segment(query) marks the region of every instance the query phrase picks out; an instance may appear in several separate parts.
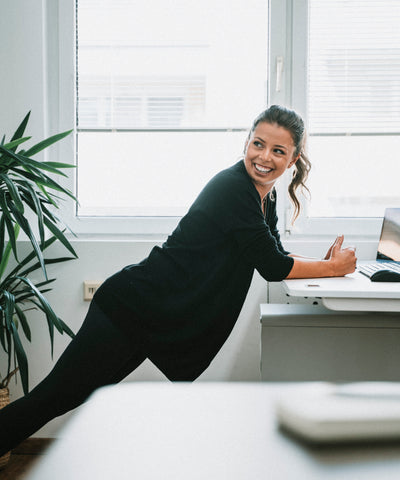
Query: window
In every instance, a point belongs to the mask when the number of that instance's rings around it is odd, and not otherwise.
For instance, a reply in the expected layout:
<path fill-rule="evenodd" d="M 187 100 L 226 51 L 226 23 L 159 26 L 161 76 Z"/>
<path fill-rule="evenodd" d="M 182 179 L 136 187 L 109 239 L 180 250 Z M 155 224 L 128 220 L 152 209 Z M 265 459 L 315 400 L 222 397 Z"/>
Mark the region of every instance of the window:
<path fill-rule="evenodd" d="M 332 219 L 347 218 L 382 217 L 385 206 L 400 206 L 400 191 L 397 184 L 400 173 L 400 164 L 397 153 L 400 147 L 400 30 L 400 3 L 394 0 L 308 0 L 308 9 L 296 12 L 303 15 L 303 25 L 308 25 L 308 34 L 303 45 L 303 52 L 308 52 L 305 59 L 306 71 L 301 83 L 306 93 L 299 101 L 300 88 L 292 100 L 300 106 L 308 119 L 309 139 L 309 151 L 313 166 L 309 184 L 312 194 L 311 201 L 305 206 L 309 220 L 321 220 L 317 225 L 320 230 L 324 218 L 335 228 L 340 224 Z M 301 78 L 300 59 L 294 59 L 293 80 Z"/>
<path fill-rule="evenodd" d="M 241 155 L 249 125 L 266 103 L 268 23 L 268 3 L 264 0 L 203 0 L 151 0 L 144 2 L 121 0 L 76 0 L 76 89 L 77 173 L 78 217 L 177 217 L 183 215 L 201 189 L 212 175 L 235 162 Z"/>
<path fill-rule="evenodd" d="M 240 157 L 250 122 L 267 103 L 279 103 L 293 107 L 306 118 L 309 132 L 309 151 L 313 166 L 309 184 L 312 195 L 300 220 L 292 228 L 284 178 L 278 189 L 280 226 L 292 234 L 363 234 L 378 230 L 384 207 L 400 205 L 400 196 L 397 186 L 400 170 L 397 154 L 400 147 L 400 3 L 396 0 L 224 0 L 218 2 L 187 0 L 151 0 L 144 2 L 129 0 L 76 0 L 76 12 L 69 11 L 72 2 L 59 2 L 61 60 L 58 65 L 54 54 L 49 63 L 59 67 L 59 75 L 62 125 L 67 129 L 76 117 L 77 194 L 81 205 L 69 223 L 76 232 L 168 233 L 211 176 Z M 56 110 L 57 102 L 50 102 L 50 108 Z M 76 52 L 69 47 L 76 42 Z"/>

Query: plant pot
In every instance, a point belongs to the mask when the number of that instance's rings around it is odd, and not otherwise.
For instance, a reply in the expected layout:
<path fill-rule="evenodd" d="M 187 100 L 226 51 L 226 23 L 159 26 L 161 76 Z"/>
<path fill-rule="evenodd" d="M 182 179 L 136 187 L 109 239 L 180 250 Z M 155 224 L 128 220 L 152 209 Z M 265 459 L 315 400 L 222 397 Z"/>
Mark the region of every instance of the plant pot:
<path fill-rule="evenodd" d="M 0 409 L 4 407 L 10 403 L 9 391 L 8 388 L 0 388 Z M 9 452 L 4 455 L 0 457 L 0 469 L 4 468 L 7 464 L 10 458 L 11 452 Z"/>

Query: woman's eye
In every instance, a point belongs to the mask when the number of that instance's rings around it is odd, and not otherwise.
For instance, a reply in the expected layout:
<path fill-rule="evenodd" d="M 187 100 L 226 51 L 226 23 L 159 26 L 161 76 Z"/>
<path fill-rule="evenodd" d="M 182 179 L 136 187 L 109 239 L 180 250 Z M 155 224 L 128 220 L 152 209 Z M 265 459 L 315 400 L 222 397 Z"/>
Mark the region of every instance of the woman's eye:
<path fill-rule="evenodd" d="M 275 152 L 281 155 L 285 154 L 285 152 L 283 150 L 279 149 L 275 149 Z"/>
<path fill-rule="evenodd" d="M 254 144 L 255 146 L 261 148 L 259 147 L 263 147 L 262 146 L 261 142 L 257 141 L 254 141 Z"/>

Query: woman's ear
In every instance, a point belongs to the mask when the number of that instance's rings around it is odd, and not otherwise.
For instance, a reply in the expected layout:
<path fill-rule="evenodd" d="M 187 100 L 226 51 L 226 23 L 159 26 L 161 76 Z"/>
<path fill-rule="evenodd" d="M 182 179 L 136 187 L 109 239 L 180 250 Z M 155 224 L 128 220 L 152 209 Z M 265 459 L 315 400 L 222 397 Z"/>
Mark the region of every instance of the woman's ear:
<path fill-rule="evenodd" d="M 293 159 L 289 164 L 287 168 L 291 168 L 297 161 L 300 158 L 301 154 L 302 153 L 298 154 L 298 156 L 294 158 Z"/>

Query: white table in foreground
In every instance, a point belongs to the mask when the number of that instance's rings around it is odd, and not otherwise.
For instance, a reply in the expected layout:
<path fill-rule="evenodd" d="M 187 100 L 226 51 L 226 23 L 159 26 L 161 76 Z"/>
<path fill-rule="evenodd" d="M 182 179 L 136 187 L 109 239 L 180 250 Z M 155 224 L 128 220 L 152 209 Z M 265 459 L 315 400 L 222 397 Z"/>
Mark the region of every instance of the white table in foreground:
<path fill-rule="evenodd" d="M 308 279 L 299 279 L 285 280 L 282 282 L 284 290 L 289 296 L 300 297 L 320 297 L 324 306 L 331 310 L 383 312 L 400 312 L 400 282 L 384 283 L 376 282 L 372 282 L 365 276 L 358 272 L 343 277 Z"/>
<path fill-rule="evenodd" d="M 271 479 L 275 480 L 352 479 L 362 480 L 383 478 L 387 480 L 400 478 L 400 444 L 354 446 L 314 449 L 298 443 L 278 430 L 274 410 L 275 400 L 282 395 L 288 396 L 296 384 L 202 383 L 193 384 L 143 383 L 128 383 L 99 390 L 77 413 L 63 431 L 61 436 L 27 478 L 27 480 L 133 480 L 252 480 Z M 318 388 L 318 383 L 309 388 Z"/>

